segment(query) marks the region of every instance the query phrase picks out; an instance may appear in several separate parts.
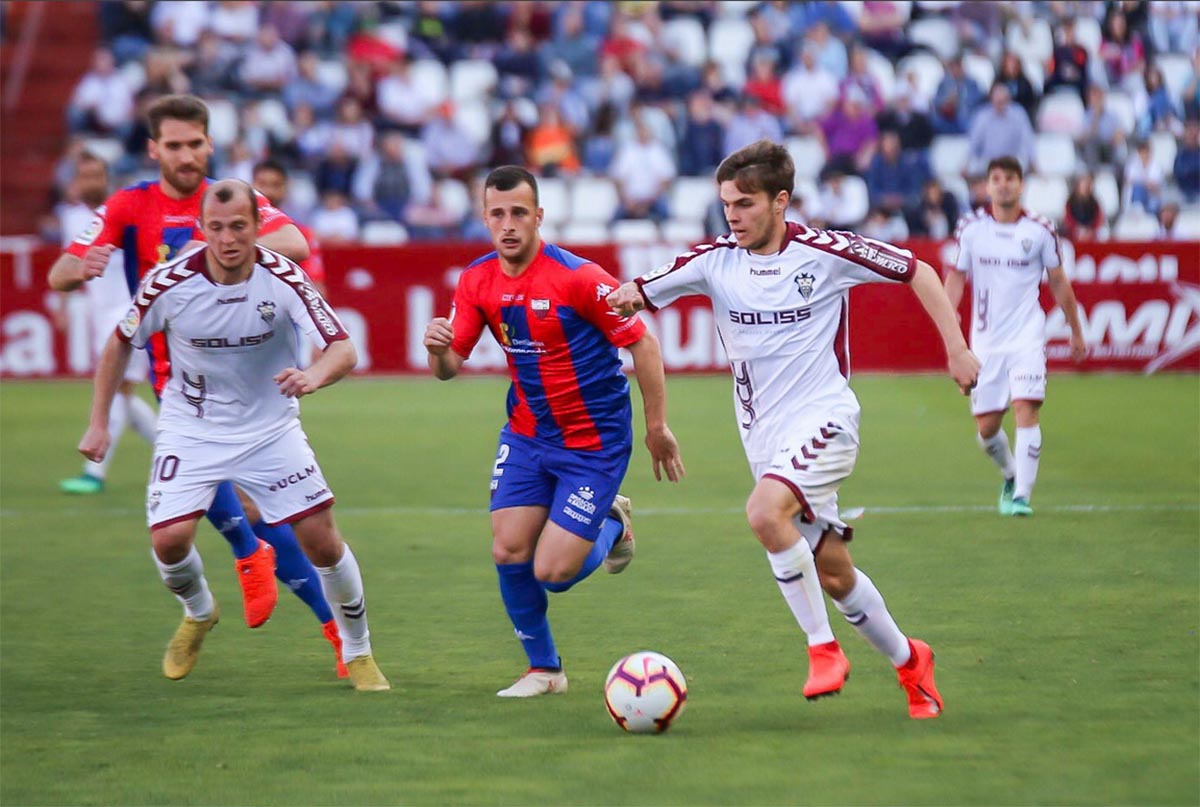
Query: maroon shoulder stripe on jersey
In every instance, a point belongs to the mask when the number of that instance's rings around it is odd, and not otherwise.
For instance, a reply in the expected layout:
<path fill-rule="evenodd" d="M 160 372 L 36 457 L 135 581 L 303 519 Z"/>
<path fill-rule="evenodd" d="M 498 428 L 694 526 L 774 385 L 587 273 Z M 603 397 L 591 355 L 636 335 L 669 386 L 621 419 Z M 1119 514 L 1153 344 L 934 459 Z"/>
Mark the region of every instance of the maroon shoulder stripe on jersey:
<path fill-rule="evenodd" d="M 1024 215 L 1048 230 L 1053 239 L 1055 251 L 1061 267 L 1062 261 L 1062 254 L 1059 236 L 1057 231 L 1052 222 L 1044 215 L 1033 213 L 1023 210 Z"/>
<path fill-rule="evenodd" d="M 910 282 L 916 265 L 916 257 L 909 251 L 847 231 L 822 230 L 797 224 L 792 241 L 814 249 L 834 255 L 868 269 L 885 278 L 906 282 Z"/>
<path fill-rule="evenodd" d="M 286 284 L 301 300 L 319 332 L 327 345 L 350 337 L 331 308 L 321 295 L 312 285 L 307 276 L 299 266 L 284 256 L 260 246 L 256 262 Z"/>
<path fill-rule="evenodd" d="M 170 262 L 150 271 L 142 280 L 132 300 L 133 306 L 130 315 L 136 309 L 136 318 L 128 316 L 119 323 L 116 329 L 116 334 L 122 341 L 130 342 L 142 319 L 154 302 L 170 289 L 193 277 L 202 276 L 204 256 L 204 249 L 200 248 L 193 252 L 181 256 Z"/>
<path fill-rule="evenodd" d="M 645 293 L 645 287 L 660 278 L 667 276 L 685 266 L 693 260 L 704 254 L 718 248 L 737 248 L 737 242 L 731 235 L 726 235 L 704 244 L 697 245 L 687 252 L 680 254 L 670 266 L 658 269 L 634 279 L 634 282 L 642 293 L 648 310 L 652 312 L 658 310 Z"/>

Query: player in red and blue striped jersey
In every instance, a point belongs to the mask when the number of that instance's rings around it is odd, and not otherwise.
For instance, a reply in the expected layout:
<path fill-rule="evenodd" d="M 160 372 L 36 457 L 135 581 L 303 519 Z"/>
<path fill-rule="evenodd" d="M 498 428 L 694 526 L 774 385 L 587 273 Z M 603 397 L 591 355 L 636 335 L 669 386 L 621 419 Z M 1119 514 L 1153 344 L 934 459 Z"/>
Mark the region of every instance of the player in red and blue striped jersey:
<path fill-rule="evenodd" d="M 617 494 L 632 453 L 632 406 L 618 348 L 629 349 L 644 403 L 648 445 L 656 477 L 679 481 L 685 473 L 676 441 L 666 423 L 664 372 L 659 344 L 639 318 L 615 316 L 604 300 L 619 283 L 600 266 L 541 240 L 538 230 L 542 219 L 535 176 L 520 167 L 506 166 L 491 171 L 484 186 L 484 218 L 496 250 L 472 263 L 459 278 L 452 317 L 432 320 L 424 338 L 431 369 L 440 380 L 456 376 L 486 328 L 506 352 L 512 382 L 507 400 L 508 422 L 501 430 L 491 484 L 493 552 L 503 602 L 529 660 L 529 670 L 498 696 L 526 697 L 567 691 L 567 679 L 548 624 L 546 591 L 565 591 L 603 565 L 612 574 L 625 569 L 634 549 L 629 500 Z"/>

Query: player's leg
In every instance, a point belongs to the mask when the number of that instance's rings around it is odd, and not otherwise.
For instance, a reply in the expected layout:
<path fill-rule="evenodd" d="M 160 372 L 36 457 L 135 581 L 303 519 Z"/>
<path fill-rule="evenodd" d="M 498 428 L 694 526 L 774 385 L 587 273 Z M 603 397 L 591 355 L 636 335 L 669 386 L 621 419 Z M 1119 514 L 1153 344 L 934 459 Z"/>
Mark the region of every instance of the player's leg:
<path fill-rule="evenodd" d="M 1008 437 L 1002 426 L 1002 421 L 1009 404 L 1009 388 L 1007 376 L 1007 361 L 1004 355 L 984 356 L 977 385 L 971 394 L 971 409 L 977 425 L 977 444 L 999 469 L 1003 479 L 998 505 L 999 512 L 1003 515 L 1010 515 L 1016 472 L 1015 464 Z"/>
<path fill-rule="evenodd" d="M 235 569 L 242 592 L 244 618 L 247 625 L 252 628 L 260 627 L 269 619 L 277 603 L 278 593 L 274 577 L 276 561 L 274 548 L 253 533 L 232 482 L 223 481 L 218 487 L 206 517 L 230 545 L 235 557 Z"/>
<path fill-rule="evenodd" d="M 109 412 L 109 430 L 111 442 L 106 456 L 99 462 L 85 461 L 80 476 L 60 481 L 59 486 L 64 493 L 79 495 L 91 495 L 103 492 L 108 471 L 116 454 L 116 450 L 128 422 L 129 414 L 129 397 L 132 386 L 125 382 L 120 385 L 118 394 L 114 396 Z"/>
<path fill-rule="evenodd" d="M 336 622 L 324 594 L 317 572 L 299 545 L 291 527 L 286 524 L 271 526 L 263 520 L 256 504 L 239 489 L 237 493 L 248 522 L 252 524 L 254 534 L 273 548 L 275 553 L 275 577 L 308 606 L 321 625 L 324 638 L 333 646 L 336 658 L 336 671 L 339 679 L 349 676 L 341 654 L 341 641 Z"/>
<path fill-rule="evenodd" d="M 1033 514 L 1030 503 L 1039 468 L 1042 439 L 1040 424 L 1040 409 L 1045 398 L 1046 384 L 1045 358 L 1044 349 L 1039 348 L 1022 354 L 1015 359 L 1009 373 L 1016 428 L 1016 479 L 1012 515 L 1029 516 Z"/>

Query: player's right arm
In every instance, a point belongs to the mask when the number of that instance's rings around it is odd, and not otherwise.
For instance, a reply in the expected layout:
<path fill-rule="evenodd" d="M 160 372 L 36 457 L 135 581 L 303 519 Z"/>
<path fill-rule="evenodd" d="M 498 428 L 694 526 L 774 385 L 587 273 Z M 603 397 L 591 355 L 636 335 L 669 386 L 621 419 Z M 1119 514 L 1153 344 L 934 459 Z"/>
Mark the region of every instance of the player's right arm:
<path fill-rule="evenodd" d="M 448 318 L 436 318 L 427 325 L 423 343 L 428 352 L 427 360 L 429 368 L 439 380 L 449 380 L 457 375 L 466 360 L 454 351 L 451 346 L 454 342 L 455 334 L 453 322 Z"/>
<path fill-rule="evenodd" d="M 981 363 L 970 350 L 963 336 L 958 320 L 956 308 L 952 306 L 934 269 L 924 261 L 917 261 L 915 271 L 910 282 L 910 286 L 941 335 L 947 355 L 949 372 L 965 396 L 976 384 Z"/>
<path fill-rule="evenodd" d="M 961 302 L 965 291 L 966 275 L 970 272 L 971 257 L 969 235 L 966 230 L 969 222 L 969 217 L 963 217 L 956 228 L 955 237 L 957 249 L 955 262 L 954 266 L 948 269 L 944 280 L 944 287 L 945 293 L 956 315 L 957 320 L 962 318 L 959 312 Z"/>
<path fill-rule="evenodd" d="M 110 447 L 109 415 L 114 398 L 124 377 L 132 350 L 132 344 L 121 339 L 114 333 L 109 339 L 100 357 L 94 378 L 94 389 L 88 427 L 78 446 L 79 452 L 93 462 L 101 462 Z"/>
<path fill-rule="evenodd" d="M 715 248 L 716 244 L 703 244 L 678 256 L 671 261 L 646 274 L 620 286 L 606 298 L 607 303 L 619 316 L 628 317 L 648 308 L 653 311 L 666 306 L 683 296 L 697 294 L 708 295 L 709 289 L 702 258 L 706 253 Z"/>
<path fill-rule="evenodd" d="M 479 277 L 469 269 L 459 277 L 450 318 L 436 318 L 427 325 L 424 342 L 428 354 L 427 359 L 429 367 L 438 380 L 448 380 L 456 376 L 471 353 L 487 324 L 484 314 L 478 304 L 483 294 L 478 288 Z"/>

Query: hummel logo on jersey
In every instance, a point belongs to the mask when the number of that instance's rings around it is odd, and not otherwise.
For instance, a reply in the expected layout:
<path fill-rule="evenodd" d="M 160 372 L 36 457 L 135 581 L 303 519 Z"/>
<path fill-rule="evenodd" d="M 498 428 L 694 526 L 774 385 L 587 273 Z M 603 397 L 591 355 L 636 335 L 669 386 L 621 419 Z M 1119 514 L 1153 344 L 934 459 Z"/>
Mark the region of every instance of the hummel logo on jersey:
<path fill-rule="evenodd" d="M 161 491 L 155 490 L 148 495 L 148 506 L 151 511 L 155 511 L 161 501 L 162 495 Z"/>
<path fill-rule="evenodd" d="M 273 301 L 263 301 L 258 304 L 257 310 L 264 321 L 269 325 L 274 321 L 276 306 Z"/>
<path fill-rule="evenodd" d="M 773 269 L 759 269 L 751 267 L 750 272 L 751 276 L 761 277 L 764 276 L 777 276 L 781 275 L 782 270 L 779 266 Z"/>
<path fill-rule="evenodd" d="M 233 304 L 247 301 L 249 296 L 243 295 L 244 296 L 230 298 L 220 299 L 217 300 L 217 304 L 220 305 Z"/>
<path fill-rule="evenodd" d="M 806 302 L 810 299 L 813 293 L 814 289 L 815 280 L 814 276 L 808 273 L 802 273 L 794 278 L 798 291 Z"/>

